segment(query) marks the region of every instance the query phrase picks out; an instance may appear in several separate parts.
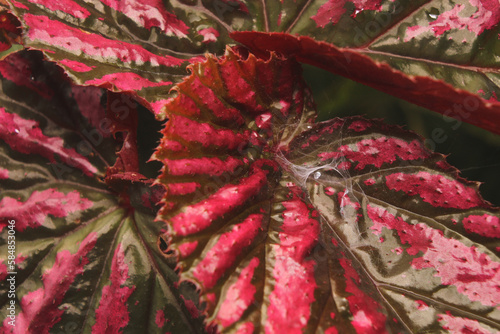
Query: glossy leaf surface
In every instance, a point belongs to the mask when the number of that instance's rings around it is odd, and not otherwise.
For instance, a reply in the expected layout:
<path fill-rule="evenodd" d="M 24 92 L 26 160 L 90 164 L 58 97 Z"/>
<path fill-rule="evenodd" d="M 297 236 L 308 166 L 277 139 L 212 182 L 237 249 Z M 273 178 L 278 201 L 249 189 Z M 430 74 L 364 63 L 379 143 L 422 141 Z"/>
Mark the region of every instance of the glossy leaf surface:
<path fill-rule="evenodd" d="M 158 181 L 166 187 L 167 193 L 158 218 L 168 223 L 169 231 L 164 236 L 178 256 L 182 279 L 189 280 L 199 286 L 210 322 L 226 333 L 391 333 L 476 331 L 482 334 L 500 330 L 499 297 L 498 293 L 500 261 L 498 257 L 500 213 L 479 197 L 477 185 L 459 178 L 456 170 L 446 163 L 443 156 L 426 150 L 418 136 L 396 127 L 357 117 L 314 123 L 314 111 L 309 92 L 300 78 L 300 68 L 296 62 L 273 57 L 266 61 L 228 51 L 223 59 L 213 59 L 193 66 L 192 73 L 177 89 L 178 96 L 167 105 L 168 117 L 156 158 L 166 165 Z"/>
<path fill-rule="evenodd" d="M 131 168 L 115 163 L 115 153 L 122 143 L 120 139 L 126 123 L 134 126 L 135 103 L 128 96 L 119 96 L 105 104 L 106 92 L 98 88 L 72 86 L 57 66 L 42 60 L 41 54 L 33 51 L 13 54 L 0 63 L 1 82 L 0 107 L 0 277 L 1 333 L 66 333 L 78 330 L 95 333 L 131 332 L 146 328 L 151 332 L 203 332 L 202 320 L 191 316 L 183 298 L 189 303 L 197 299 L 194 290 L 177 282 L 177 276 L 171 267 L 173 263 L 162 256 L 157 244 L 161 226 L 154 222 L 155 204 L 161 196 L 158 188 L 153 188 Z M 129 146 L 123 145 L 119 157 L 123 160 L 131 156 Z M 14 301 L 15 327 L 11 325 L 9 305 Z M 13 239 L 8 236 L 15 236 L 15 250 L 11 252 Z M 124 173 L 136 177 L 116 177 Z M 12 277 L 15 281 L 15 289 L 11 289 Z M 136 130 L 129 127 L 129 134 Z M 8 295 L 15 290 L 13 298 Z"/>

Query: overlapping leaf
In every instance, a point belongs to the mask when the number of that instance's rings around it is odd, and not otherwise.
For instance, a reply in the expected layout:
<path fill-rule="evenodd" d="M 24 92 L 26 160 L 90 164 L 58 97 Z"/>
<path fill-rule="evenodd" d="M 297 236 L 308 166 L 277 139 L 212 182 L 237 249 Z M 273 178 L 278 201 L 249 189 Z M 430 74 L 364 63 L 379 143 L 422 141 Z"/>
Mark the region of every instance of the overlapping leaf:
<path fill-rule="evenodd" d="M 309 93 L 300 77 L 300 69 L 295 61 L 281 60 L 274 56 L 266 62 L 228 50 L 223 59 L 209 58 L 206 62 L 193 66 L 192 75 L 177 87 L 178 96 L 167 105 L 168 117 L 156 158 L 166 164 L 158 181 L 166 186 L 167 193 L 158 218 L 168 223 L 169 231 L 164 236 L 178 256 L 181 277 L 200 286 L 209 321 L 226 333 L 354 333 L 469 332 L 488 333 L 500 330 L 499 260 L 498 256 L 500 213 L 479 197 L 477 185 L 458 178 L 456 170 L 445 162 L 443 156 L 427 151 L 418 136 L 395 127 L 357 117 L 316 123 Z"/>
<path fill-rule="evenodd" d="M 471 0 L 455 1 L 408 1 L 376 0 L 370 1 L 330 0 L 326 1 L 303 1 L 296 5 L 301 11 L 295 11 L 296 1 L 286 1 L 277 9 L 267 11 L 268 31 L 287 32 L 289 36 L 278 34 L 232 34 L 234 38 L 248 46 L 255 52 L 268 50 L 297 55 L 300 60 L 348 77 L 424 107 L 500 134 L 499 72 L 500 64 L 497 51 L 500 46 L 500 4 L 496 1 Z"/>
<path fill-rule="evenodd" d="M 67 333 L 79 330 L 86 332 L 131 332 L 146 328 L 152 333 L 177 332 L 202 332 L 201 319 L 191 316 L 183 298 L 191 306 L 196 298 L 193 290 L 178 284 L 176 275 L 159 251 L 157 244 L 161 226 L 153 222 L 156 202 L 159 198 L 158 190 L 135 178 L 133 184 L 120 177 L 122 187 L 117 191 L 119 182 L 108 174 L 107 182 L 113 185 L 111 189 L 103 181 L 107 168 L 115 163 L 115 153 L 121 141 L 113 139 L 113 133 L 121 130 L 119 121 L 133 120 L 134 103 L 128 96 L 120 96 L 119 104 L 110 103 L 108 113 L 100 101 L 106 97 L 102 89 L 71 86 L 56 65 L 43 61 L 39 53 L 31 51 L 13 54 L 0 63 L 1 82 L 0 105 L 0 312 L 2 321 L 0 333 Z M 15 282 L 14 297 L 10 296 L 12 278 Z M 15 231 L 15 251 L 12 250 L 12 231 Z M 125 171 L 118 163 L 112 171 Z M 7 308 L 13 301 L 13 313 Z"/>
<path fill-rule="evenodd" d="M 305 1 L 234 1 L 220 0 L 209 2 L 172 2 L 133 0 L 120 1 L 96 0 L 91 1 L 69 0 L 53 2 L 34 0 L 11 1 L 14 13 L 22 20 L 25 30 L 25 45 L 45 51 L 48 57 L 59 62 L 79 84 L 98 85 L 119 91 L 133 91 L 143 103 L 163 118 L 163 106 L 170 96 L 168 90 L 184 76 L 186 64 L 199 60 L 206 51 L 221 55 L 226 44 L 233 42 L 227 35 L 234 31 L 284 32 L 290 35 L 259 36 L 259 43 L 255 41 L 257 35 L 232 35 L 235 39 L 244 43 L 254 52 L 272 50 L 296 54 L 300 59 L 349 77 L 428 108 L 499 133 L 500 107 L 497 97 L 500 93 L 498 76 L 499 64 L 498 58 L 500 7 L 495 1 L 467 0 L 450 2 L 432 1 L 353 0 Z M 313 38 L 293 39 L 293 35 Z"/>

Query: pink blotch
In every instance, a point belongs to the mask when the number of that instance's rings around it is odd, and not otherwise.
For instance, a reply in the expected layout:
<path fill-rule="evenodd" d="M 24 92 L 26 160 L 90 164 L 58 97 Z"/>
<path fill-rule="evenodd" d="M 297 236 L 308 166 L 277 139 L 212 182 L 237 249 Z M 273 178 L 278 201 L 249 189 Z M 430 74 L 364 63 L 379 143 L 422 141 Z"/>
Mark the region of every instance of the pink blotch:
<path fill-rule="evenodd" d="M 185 298 L 182 294 L 181 297 L 183 300 L 186 307 L 192 318 L 198 318 L 200 315 L 200 311 L 192 300 Z"/>
<path fill-rule="evenodd" d="M 187 242 L 183 243 L 180 245 L 178 247 L 179 254 L 181 258 L 185 258 L 193 253 L 196 249 L 198 245 L 198 241 L 194 241 L 190 242 Z"/>
<path fill-rule="evenodd" d="M 421 300 L 417 300 L 415 301 L 416 305 L 416 308 L 419 310 L 426 310 L 430 307 L 423 301 Z"/>
<path fill-rule="evenodd" d="M 343 170 L 348 170 L 350 169 L 352 165 L 351 162 L 347 161 L 344 161 L 340 162 L 337 166 L 338 169 Z"/>
<path fill-rule="evenodd" d="M 205 289 L 210 289 L 217 283 L 218 279 L 224 275 L 234 264 L 239 254 L 250 245 L 258 234 L 262 225 L 263 215 L 259 214 L 251 214 L 243 222 L 234 226 L 231 231 L 221 235 L 216 243 L 196 266 L 193 270 L 193 275 L 198 281 L 202 283 Z"/>
<path fill-rule="evenodd" d="M 355 211 L 359 211 L 361 207 L 360 203 L 358 202 L 353 202 L 350 197 L 346 192 L 339 192 L 337 196 L 338 203 L 340 204 L 341 212 L 344 212 L 341 210 L 348 206 L 352 207 Z M 358 222 L 359 218 L 363 215 L 359 213 L 356 214 L 356 220 L 354 221 Z"/>
<path fill-rule="evenodd" d="M 405 250 L 409 255 L 416 256 L 412 262 L 412 267 L 416 269 L 433 268 L 436 277 L 440 277 L 443 285 L 454 285 L 458 292 L 464 294 L 472 301 L 478 301 L 487 306 L 497 306 L 500 299 L 500 292 L 497 288 L 500 277 L 500 263 L 494 262 L 489 255 L 480 252 L 476 246 L 466 246 L 458 240 L 444 237 L 444 232 L 432 228 L 425 224 L 421 223 L 415 225 L 406 223 L 402 218 L 394 216 L 382 208 L 368 205 L 368 216 L 373 222 L 372 230 L 374 234 L 380 234 L 383 227 L 397 231 L 402 244 L 411 245 Z"/>
<path fill-rule="evenodd" d="M 171 110 L 178 109 L 180 114 L 190 117 L 200 115 L 200 111 L 198 104 L 202 105 L 209 110 L 217 118 L 226 122 L 233 122 L 238 125 L 242 125 L 246 122 L 240 111 L 221 101 L 214 91 L 210 89 L 203 83 L 199 77 L 190 77 L 189 81 L 185 83 L 189 86 L 189 90 L 195 94 L 195 97 L 189 97 L 184 94 L 173 100 L 171 104 L 167 107 Z M 205 78 L 211 78 L 215 75 L 211 73 L 205 73 Z M 181 88 L 184 84 L 180 84 Z"/>
<path fill-rule="evenodd" d="M 153 102 L 149 102 L 150 109 L 149 107 L 149 109 L 153 111 L 154 115 L 158 116 L 163 115 L 164 115 L 166 111 L 165 106 L 172 101 L 172 98 L 168 99 L 161 99 Z"/>
<path fill-rule="evenodd" d="M 187 151 L 187 148 L 182 144 L 177 141 L 172 140 L 163 138 L 161 141 L 161 150 L 164 151 L 178 152 Z"/>
<path fill-rule="evenodd" d="M 239 320 L 254 300 L 254 297 L 256 290 L 255 286 L 251 282 L 254 275 L 255 268 L 259 265 L 259 259 L 255 256 L 244 269 L 242 269 L 237 281 L 230 286 L 225 297 L 217 315 L 216 321 L 220 322 L 223 327 L 228 327 Z"/>
<path fill-rule="evenodd" d="M 338 334 L 338 330 L 335 327 L 331 327 L 325 330 L 325 334 Z"/>
<path fill-rule="evenodd" d="M 151 209 L 153 208 L 154 203 L 152 203 L 150 199 L 150 195 L 147 193 L 143 193 L 141 196 L 141 202 L 144 207 Z"/>
<path fill-rule="evenodd" d="M 189 30 L 188 26 L 184 22 L 180 20 L 173 14 L 168 12 L 161 0 L 102 0 L 103 3 L 108 6 L 130 18 L 147 29 L 151 29 L 153 27 L 158 27 L 162 33 L 168 36 L 186 37 Z"/>
<path fill-rule="evenodd" d="M 60 64 L 66 67 L 75 72 L 88 72 L 92 70 L 96 66 L 89 66 L 83 63 L 76 61 L 68 59 L 64 59 L 59 61 Z"/>
<path fill-rule="evenodd" d="M 19 253 L 15 260 L 15 263 L 16 265 L 20 263 L 24 262 L 24 261 L 26 258 L 26 256 L 23 256 L 20 254 Z"/>
<path fill-rule="evenodd" d="M 64 310 L 60 308 L 62 302 L 71 285 L 77 277 L 83 274 L 86 266 L 89 262 L 87 255 L 94 248 L 97 241 L 97 233 L 92 232 L 82 241 L 77 252 L 73 255 L 67 250 L 59 251 L 56 255 L 54 266 L 43 273 L 42 277 L 43 287 L 23 295 L 20 305 L 22 311 L 16 316 L 16 332 L 21 333 L 48 333 L 52 327 L 60 321 Z M 6 329 L 8 319 L 6 319 L 3 324 Z"/>
<path fill-rule="evenodd" d="M 241 105 L 245 105 L 248 110 L 252 110 L 254 114 L 261 114 L 267 111 L 267 107 L 261 106 L 257 100 L 257 94 L 253 88 L 245 79 L 241 74 L 241 69 L 237 66 L 243 66 L 244 63 L 227 61 L 220 68 L 220 74 L 223 82 L 231 82 L 231 85 L 227 85 L 227 99 Z"/>
<path fill-rule="evenodd" d="M 372 127 L 372 123 L 370 121 L 362 119 L 363 120 L 357 120 L 353 122 L 349 125 L 348 129 L 358 132 L 360 132 Z"/>
<path fill-rule="evenodd" d="M 172 82 L 168 81 L 160 82 L 153 82 L 135 73 L 131 72 L 121 72 L 115 73 L 107 74 L 100 78 L 89 80 L 84 83 L 87 85 L 91 85 L 108 88 L 115 87 L 122 91 L 138 91 L 144 88 L 149 87 L 171 86 Z"/>
<path fill-rule="evenodd" d="M 85 157 L 78 153 L 72 148 L 69 149 L 64 147 L 65 144 L 63 139 L 59 137 L 51 137 L 45 136 L 39 126 L 39 122 L 23 118 L 16 114 L 6 112 L 4 108 L 0 108 L 0 139 L 4 140 L 13 150 L 26 154 L 38 154 L 48 159 L 52 162 L 57 161 L 55 157 L 56 155 L 67 165 L 76 167 L 82 170 L 86 175 L 91 176 L 95 174 L 98 170 Z"/>
<path fill-rule="evenodd" d="M 471 215 L 463 219 L 463 224 L 465 229 L 469 232 L 475 233 L 486 237 L 495 238 L 500 238 L 500 219 L 499 217 L 487 214 L 481 215 Z"/>
<path fill-rule="evenodd" d="M 258 115 L 255 119 L 256 124 L 259 129 L 267 130 L 271 130 L 272 128 L 272 119 L 273 117 L 271 113 L 269 111 L 268 113 L 264 113 L 260 115 Z"/>
<path fill-rule="evenodd" d="M 403 253 L 403 249 L 402 247 L 398 247 L 390 250 L 394 253 L 395 253 L 399 255 Z"/>
<path fill-rule="evenodd" d="M 27 10 L 30 10 L 28 9 L 30 8 L 25 5 L 15 0 L 11 0 L 12 3 L 15 7 Z"/>
<path fill-rule="evenodd" d="M 346 12 L 345 6 L 347 2 L 351 2 L 355 5 L 355 10 L 352 16 L 355 17 L 360 11 L 367 10 L 372 10 L 381 11 L 381 0 L 328 0 L 328 2 L 324 4 L 320 7 L 315 15 L 311 17 L 316 23 L 317 27 L 323 28 L 330 22 L 334 24 L 338 23 L 343 14 Z"/>
<path fill-rule="evenodd" d="M 325 187 L 325 194 L 330 195 L 328 196 L 333 196 L 335 193 L 336 192 L 334 188 L 329 186 L 327 187 Z"/>
<path fill-rule="evenodd" d="M 179 159 L 175 160 L 165 159 L 163 161 L 167 168 L 170 175 L 193 175 L 202 174 L 213 176 L 219 176 L 225 173 L 230 173 L 235 171 L 237 167 L 243 165 L 242 161 L 231 156 L 229 156 L 225 161 L 217 157 L 205 157 L 199 158 Z"/>
<path fill-rule="evenodd" d="M 4 262 L 0 262 L 0 281 L 3 281 L 7 276 L 8 269 L 6 264 Z"/>
<path fill-rule="evenodd" d="M 130 286 L 126 284 L 129 277 L 129 268 L 130 262 L 125 260 L 125 253 L 120 242 L 115 250 L 111 266 L 111 271 L 109 279 L 110 285 L 103 286 L 102 293 L 96 313 L 96 318 L 95 323 L 92 327 L 92 332 L 109 333 L 119 333 L 121 329 L 127 326 L 130 320 L 127 302 L 130 296 L 136 287 L 134 285 Z"/>
<path fill-rule="evenodd" d="M 350 311 L 353 317 L 351 323 L 358 333 L 371 334 L 383 334 L 387 333 L 385 326 L 386 318 L 379 303 L 363 292 L 359 287 L 361 284 L 361 279 L 349 260 L 345 258 L 341 258 L 339 261 L 344 271 L 346 286 L 345 291 L 351 295 L 347 297 Z"/>
<path fill-rule="evenodd" d="M 82 19 L 88 18 L 90 16 L 90 12 L 86 9 L 75 2 L 70 0 L 44 1 L 46 0 L 27 0 L 31 3 L 42 5 L 51 11 L 55 12 L 56 11 L 61 11 L 70 15 L 77 18 Z"/>
<path fill-rule="evenodd" d="M 0 179 L 8 179 L 9 177 L 9 170 L 5 169 L 0 167 Z"/>
<path fill-rule="evenodd" d="M 158 309 L 160 310 L 157 310 L 155 318 L 155 324 L 159 327 L 157 328 L 162 328 L 165 324 L 165 315 L 163 310 L 162 309 Z"/>
<path fill-rule="evenodd" d="M 396 173 L 386 176 L 386 184 L 389 189 L 404 192 L 410 196 L 419 196 L 423 201 L 428 203 L 435 207 L 466 209 L 477 207 L 485 207 L 485 203 L 474 188 L 468 187 L 456 180 L 449 179 L 444 176 L 421 171 L 415 174 Z"/>
<path fill-rule="evenodd" d="M 490 97 L 487 101 L 492 102 L 497 102 L 499 101 L 497 96 L 495 92 L 493 91 Z"/>
<path fill-rule="evenodd" d="M 166 185 L 167 189 L 167 194 L 173 196 L 190 194 L 194 192 L 202 186 L 199 183 L 195 182 L 187 182 L 185 183 L 178 183 L 170 184 Z"/>
<path fill-rule="evenodd" d="M 216 294 L 212 292 L 208 293 L 206 293 L 204 298 L 208 305 L 208 307 L 210 307 L 215 306 L 215 302 L 217 298 Z"/>
<path fill-rule="evenodd" d="M 65 194 L 54 189 L 47 189 L 43 191 L 34 191 L 26 201 L 22 202 L 10 197 L 4 197 L 0 202 L 0 218 L 2 218 L 0 225 L 0 231 L 7 226 L 7 219 L 16 219 L 15 230 L 23 232 L 27 227 L 36 228 L 43 225 L 48 215 L 61 218 L 66 216 L 70 213 L 78 211 L 82 211 L 92 207 L 93 202 L 81 196 L 76 190 Z"/>
<path fill-rule="evenodd" d="M 371 178 L 364 181 L 364 183 L 368 186 L 374 185 L 376 183 L 375 179 Z"/>
<path fill-rule="evenodd" d="M 492 334 L 492 332 L 481 326 L 479 322 L 476 320 L 459 317 L 452 316 L 448 310 L 445 314 L 438 314 L 438 321 L 442 323 L 442 328 L 452 333 L 463 334 Z M 498 330 L 496 333 L 499 334 Z"/>
<path fill-rule="evenodd" d="M 314 208 L 310 207 L 301 200 L 299 188 L 293 187 L 290 192 L 293 196 L 290 200 L 284 201 L 283 222 L 279 236 L 280 243 L 271 246 L 275 256 L 275 262 L 272 276 L 275 282 L 274 288 L 269 297 L 269 304 L 267 312 L 267 321 L 265 327 L 266 332 L 302 333 L 306 326 L 311 315 L 311 305 L 315 300 L 314 293 L 317 287 L 314 273 L 317 263 L 313 260 L 307 260 L 310 250 L 316 245 L 320 231 L 319 223 L 316 219 L 310 218 L 313 214 Z"/>
<path fill-rule="evenodd" d="M 442 170 L 446 171 L 450 169 L 451 167 L 447 162 L 443 161 L 438 161 L 436 164 L 437 168 L 438 167 Z"/>
<path fill-rule="evenodd" d="M 169 67 L 182 65 L 185 60 L 166 55 L 156 55 L 150 52 L 138 45 L 109 39 L 97 34 L 90 34 L 77 28 L 67 25 L 62 22 L 56 20 L 52 20 L 45 16 L 40 16 L 27 13 L 22 17 L 26 23 L 30 28 L 26 36 L 33 41 L 41 41 L 45 44 L 49 44 L 55 47 L 63 48 L 69 52 L 76 52 L 85 54 L 92 57 L 102 58 L 105 61 L 115 63 L 118 61 L 125 63 L 149 63 L 153 66 L 163 65 Z"/>
<path fill-rule="evenodd" d="M 174 136 L 178 137 L 188 142 L 201 144 L 204 147 L 209 147 L 214 146 L 219 148 L 228 150 L 241 149 L 246 147 L 250 133 L 247 131 L 241 132 L 234 132 L 233 130 L 216 128 L 208 123 L 201 123 L 185 117 L 177 115 L 172 115 L 169 119 L 169 125 L 163 132 L 164 135 L 170 138 Z"/>
<path fill-rule="evenodd" d="M 204 230 L 211 225 L 213 221 L 236 209 L 245 203 L 248 199 L 257 194 L 261 191 L 267 180 L 267 171 L 259 168 L 254 168 L 253 172 L 246 178 L 242 178 L 238 184 L 231 184 L 223 187 L 206 199 L 198 203 L 188 206 L 180 213 L 170 219 L 175 234 L 184 236 Z"/>
<path fill-rule="evenodd" d="M 203 40 L 204 43 L 215 42 L 217 41 L 217 39 L 219 36 L 220 35 L 218 31 L 212 27 L 210 27 L 208 28 L 202 29 L 198 31 L 198 34 L 202 35 L 204 39 Z"/>

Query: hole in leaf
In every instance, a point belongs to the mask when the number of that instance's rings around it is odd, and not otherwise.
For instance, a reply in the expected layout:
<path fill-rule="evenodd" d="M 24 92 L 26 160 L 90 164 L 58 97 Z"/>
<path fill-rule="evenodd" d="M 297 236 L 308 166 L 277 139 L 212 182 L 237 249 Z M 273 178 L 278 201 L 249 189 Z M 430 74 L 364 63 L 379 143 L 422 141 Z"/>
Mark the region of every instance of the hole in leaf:
<path fill-rule="evenodd" d="M 168 249 L 168 244 L 165 240 L 165 239 L 160 236 L 158 238 L 157 244 L 159 248 L 162 253 L 168 256 L 174 255 L 174 253 L 173 251 Z"/>

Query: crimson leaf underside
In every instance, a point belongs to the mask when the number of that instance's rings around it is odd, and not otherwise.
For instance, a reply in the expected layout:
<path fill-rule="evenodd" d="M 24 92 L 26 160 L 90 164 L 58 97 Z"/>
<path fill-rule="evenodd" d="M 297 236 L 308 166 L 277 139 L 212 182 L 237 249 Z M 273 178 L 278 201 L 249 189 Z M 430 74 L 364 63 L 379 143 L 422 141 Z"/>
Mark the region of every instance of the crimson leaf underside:
<path fill-rule="evenodd" d="M 222 59 L 209 58 L 206 62 L 192 66 L 192 75 L 177 87 L 178 96 L 166 106 L 169 117 L 163 132 L 164 137 L 155 155 L 165 166 L 159 180 L 168 189 L 158 218 L 168 223 L 169 231 L 164 236 L 178 256 L 181 279 L 193 281 L 201 290 L 201 298 L 206 303 L 209 322 L 225 332 L 350 333 L 452 332 L 460 329 L 486 333 L 500 330 L 499 295 L 499 212 L 479 197 L 476 184 L 459 178 L 456 170 L 445 162 L 443 156 L 426 150 L 418 136 L 393 126 L 357 117 L 314 123 L 314 109 L 309 92 L 300 78 L 300 68 L 296 62 L 273 57 L 266 61 L 240 55 L 241 51 L 228 50 Z"/>
<path fill-rule="evenodd" d="M 0 248 L 0 316 L 2 320 L 1 333 L 64 333 L 79 330 L 96 333 L 116 333 L 146 328 L 153 332 L 203 332 L 202 318 L 191 316 L 188 306 L 194 306 L 198 299 L 194 290 L 185 284 L 178 285 L 172 261 L 166 261 L 156 245 L 162 227 L 154 222 L 155 204 L 161 193 L 139 177 L 127 179 L 119 176 L 127 172 L 114 162 L 121 144 L 120 121 L 134 120 L 135 102 L 126 96 L 110 100 L 106 109 L 106 91 L 97 88 L 72 86 L 58 67 L 43 60 L 39 52 L 27 51 L 11 55 L 0 63 L 1 82 L 0 103 Z M 15 264 L 11 267 L 8 248 L 9 225 L 15 229 Z M 15 301 L 15 328 L 9 324 L 11 300 Z M 15 299 L 9 298 L 10 280 L 15 276 Z M 119 155 L 124 160 L 131 155 L 123 147 Z M 109 181 L 103 182 L 107 172 Z"/>

